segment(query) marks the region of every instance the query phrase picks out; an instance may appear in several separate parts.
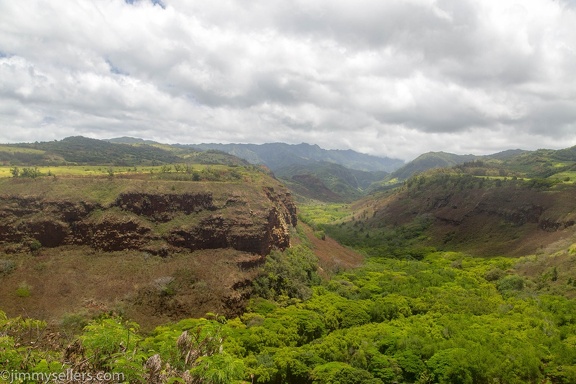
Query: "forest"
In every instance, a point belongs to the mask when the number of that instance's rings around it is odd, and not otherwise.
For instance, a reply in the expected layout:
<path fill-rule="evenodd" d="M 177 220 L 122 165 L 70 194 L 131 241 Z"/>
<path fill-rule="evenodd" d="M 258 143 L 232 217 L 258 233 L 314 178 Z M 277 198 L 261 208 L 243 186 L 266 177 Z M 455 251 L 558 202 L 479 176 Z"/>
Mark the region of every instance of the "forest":
<path fill-rule="evenodd" d="M 188 319 L 158 327 L 151 333 L 140 332 L 138 325 L 117 314 L 104 314 L 86 324 L 76 324 L 81 331 L 64 345 L 51 345 L 45 322 L 29 319 L 0 317 L 1 337 L 0 359 L 8 371 L 55 373 L 71 369 L 77 372 L 120 372 L 126 382 L 171 383 L 181 382 L 198 383 L 478 383 L 572 383 L 576 381 L 576 302 L 562 295 L 546 292 L 550 283 L 563 279 L 562 272 L 554 270 L 536 282 L 515 272 L 518 264 L 534 262 L 535 256 L 517 259 L 500 257 L 473 258 L 461 253 L 431 250 L 420 259 L 405 257 L 369 257 L 362 267 L 337 273 L 329 280 L 321 279 L 316 272 L 317 259 L 306 240 L 301 245 L 271 255 L 264 267 L 264 272 L 256 283 L 258 293 L 242 316 L 231 319 L 208 313 L 205 318 Z M 576 246 L 561 251 L 576 262 Z M 567 291 L 574 291 L 574 281 L 565 281 Z"/>

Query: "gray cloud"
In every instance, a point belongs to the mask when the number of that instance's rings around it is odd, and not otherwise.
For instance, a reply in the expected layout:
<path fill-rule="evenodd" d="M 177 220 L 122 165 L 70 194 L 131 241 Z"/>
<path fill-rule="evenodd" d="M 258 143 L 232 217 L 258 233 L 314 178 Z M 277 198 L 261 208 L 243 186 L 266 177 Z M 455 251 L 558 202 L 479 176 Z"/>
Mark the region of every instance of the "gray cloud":
<path fill-rule="evenodd" d="M 82 0 L 71 3 L 30 1 L 0 2 L 0 142 L 51 140 L 79 134 L 99 138 L 129 135 L 169 142 L 311 142 L 327 148 L 345 148 L 408 159 L 431 149 L 464 153 L 488 153 L 511 148 L 566 147 L 576 144 L 576 70 L 576 11 L 573 1 L 533 0 L 393 0 L 382 2 L 367 0 L 297 0 L 289 2 L 277 0 L 216 3 L 175 0 L 107 0 L 96 2 Z"/>

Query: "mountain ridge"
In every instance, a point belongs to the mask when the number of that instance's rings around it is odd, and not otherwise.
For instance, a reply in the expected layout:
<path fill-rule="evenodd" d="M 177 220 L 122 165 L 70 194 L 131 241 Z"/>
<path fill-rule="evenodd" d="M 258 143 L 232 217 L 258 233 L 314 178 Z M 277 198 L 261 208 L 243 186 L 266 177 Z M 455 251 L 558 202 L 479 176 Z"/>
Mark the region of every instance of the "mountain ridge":
<path fill-rule="evenodd" d="M 303 143 L 299 144 L 274 143 L 258 144 L 228 144 L 205 143 L 201 144 L 176 144 L 179 146 L 203 150 L 212 149 L 219 150 L 230 153 L 254 163 L 263 163 L 273 171 L 288 165 L 299 164 L 305 164 L 316 161 L 326 161 L 342 165 L 348 168 L 366 171 L 382 171 L 391 172 L 405 162 L 401 160 L 364 154 L 350 149 L 344 150 L 334 149 L 330 150 L 324 149 L 316 144 Z"/>
<path fill-rule="evenodd" d="M 386 190 L 397 187 L 414 175 L 433 169 L 457 167 L 473 167 L 476 176 L 484 175 L 546 178 L 561 171 L 569 172 L 576 157 L 576 147 L 557 150 L 543 149 L 532 151 L 513 149 L 487 155 L 461 155 L 445 152 L 428 152 L 405 164 L 402 160 L 364 154 L 351 150 L 326 150 L 315 144 L 294 144 L 278 143 L 256 144 L 166 144 L 127 136 L 104 140 L 93 139 L 80 136 L 71 136 L 58 141 L 0 145 L 0 161 L 4 166 L 90 165 L 121 166 L 151 166 L 194 163 L 245 166 L 265 166 L 303 198 L 336 202 L 348 202 L 378 190 Z M 562 177 L 571 177 L 568 173 Z"/>

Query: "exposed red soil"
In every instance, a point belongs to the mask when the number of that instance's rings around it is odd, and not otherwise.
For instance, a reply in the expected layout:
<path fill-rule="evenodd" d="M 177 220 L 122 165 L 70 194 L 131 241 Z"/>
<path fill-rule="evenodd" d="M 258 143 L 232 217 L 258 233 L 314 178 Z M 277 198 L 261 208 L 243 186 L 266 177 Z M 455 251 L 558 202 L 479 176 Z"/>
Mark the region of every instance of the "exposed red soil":
<path fill-rule="evenodd" d="M 316 237 L 311 227 L 303 223 L 299 224 L 304 228 L 304 232 L 309 240 L 312 244 L 312 248 L 319 259 L 320 266 L 323 272 L 327 274 L 338 271 L 342 269 L 346 269 L 359 267 L 364 262 L 364 256 L 357 252 L 340 244 L 330 237 L 326 236 L 324 240 Z"/>

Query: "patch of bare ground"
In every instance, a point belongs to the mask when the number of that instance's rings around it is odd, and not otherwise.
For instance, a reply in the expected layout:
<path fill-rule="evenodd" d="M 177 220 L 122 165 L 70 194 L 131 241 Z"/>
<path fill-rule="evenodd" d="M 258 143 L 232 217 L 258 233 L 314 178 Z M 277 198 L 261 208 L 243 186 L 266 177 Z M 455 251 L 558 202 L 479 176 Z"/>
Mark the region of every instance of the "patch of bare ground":
<path fill-rule="evenodd" d="M 304 230 L 304 233 L 312 245 L 312 249 L 318 258 L 321 270 L 320 271 L 324 277 L 328 276 L 343 269 L 355 268 L 361 266 L 364 261 L 364 256 L 357 252 L 340 244 L 335 240 L 327 236 L 323 240 L 316 237 L 312 228 L 304 223 L 299 223 Z"/>
<path fill-rule="evenodd" d="M 258 273 L 256 268 L 264 261 L 261 256 L 229 249 L 207 250 L 177 253 L 167 257 L 154 256 L 140 251 L 102 252 L 86 247 L 71 247 L 41 249 L 36 255 L 26 254 L 9 254 L 1 257 L 14 265 L 12 272 L 0 276 L 0 300 L 3 310 L 10 316 L 21 316 L 42 319 L 54 324 L 59 324 L 69 315 L 81 316 L 87 319 L 103 313 L 118 313 L 136 321 L 145 329 L 151 329 L 157 325 L 187 317 L 200 317 L 209 312 L 230 316 L 238 315 L 244 308 L 245 302 L 251 292 L 251 281 Z"/>

